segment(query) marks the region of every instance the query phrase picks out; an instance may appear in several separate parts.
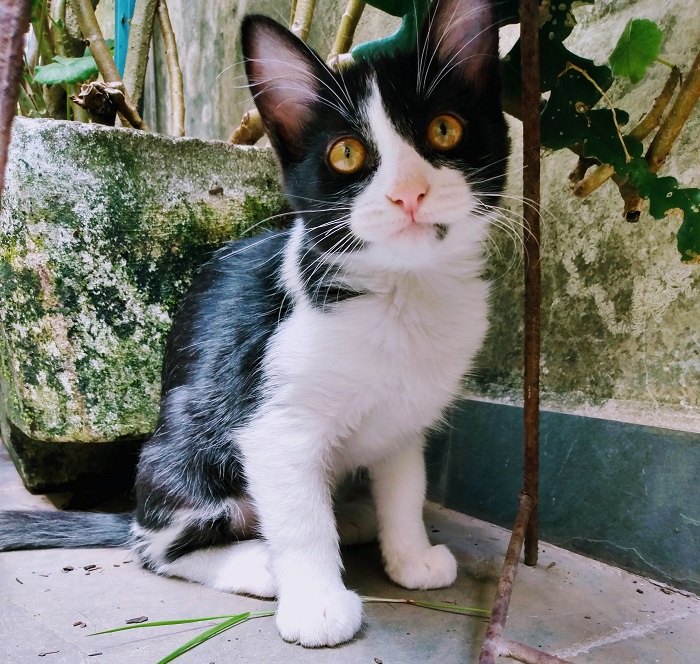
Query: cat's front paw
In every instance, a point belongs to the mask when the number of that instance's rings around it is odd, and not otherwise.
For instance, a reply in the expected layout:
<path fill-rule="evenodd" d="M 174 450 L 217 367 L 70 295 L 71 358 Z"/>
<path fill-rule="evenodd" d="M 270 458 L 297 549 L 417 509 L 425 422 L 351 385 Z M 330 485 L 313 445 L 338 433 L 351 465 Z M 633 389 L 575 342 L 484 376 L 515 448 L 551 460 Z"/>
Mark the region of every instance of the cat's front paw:
<path fill-rule="evenodd" d="M 390 578 L 399 585 L 409 589 L 431 589 L 449 586 L 455 581 L 457 573 L 457 564 L 453 555 L 445 545 L 436 545 L 422 551 L 414 556 L 404 556 L 391 560 L 386 560 L 386 571 Z"/>
<path fill-rule="evenodd" d="M 289 642 L 297 642 L 306 647 L 334 646 L 350 640 L 360 629 L 362 621 L 362 602 L 356 593 L 346 590 L 324 595 L 310 595 L 302 599 L 281 597 L 277 614 L 277 627 L 283 639 Z"/>

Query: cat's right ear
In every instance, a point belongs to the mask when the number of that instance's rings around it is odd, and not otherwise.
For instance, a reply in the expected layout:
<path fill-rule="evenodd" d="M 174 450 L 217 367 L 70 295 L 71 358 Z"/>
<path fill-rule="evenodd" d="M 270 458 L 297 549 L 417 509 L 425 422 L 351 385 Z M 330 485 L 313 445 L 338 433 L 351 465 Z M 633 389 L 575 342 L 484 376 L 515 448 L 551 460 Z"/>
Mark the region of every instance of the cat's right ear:
<path fill-rule="evenodd" d="M 319 90 L 325 71 L 325 66 L 314 52 L 301 40 L 270 18 L 259 15 L 247 15 L 242 22 L 242 47 L 248 82 L 270 140 L 282 158 L 293 156 L 301 152 L 303 128 L 311 115 L 311 107 L 319 98 Z"/>

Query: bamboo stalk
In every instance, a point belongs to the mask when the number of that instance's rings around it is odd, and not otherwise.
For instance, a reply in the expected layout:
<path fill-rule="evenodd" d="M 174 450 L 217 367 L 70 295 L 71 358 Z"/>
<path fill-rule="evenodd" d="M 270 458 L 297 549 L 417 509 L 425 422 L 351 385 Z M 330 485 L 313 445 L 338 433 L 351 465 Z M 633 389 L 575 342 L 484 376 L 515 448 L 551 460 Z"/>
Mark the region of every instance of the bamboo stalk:
<path fill-rule="evenodd" d="M 158 0 L 136 0 L 134 13 L 130 23 L 129 39 L 123 80 L 135 107 L 139 105 L 143 91 L 152 35 Z"/>
<path fill-rule="evenodd" d="M 353 42 L 355 31 L 364 10 L 366 3 L 361 0 L 349 0 L 348 4 L 341 18 L 334 45 L 328 57 L 328 62 L 332 61 L 340 55 L 349 52 Z"/>
<path fill-rule="evenodd" d="M 293 19 L 291 27 L 291 32 L 304 41 L 306 41 L 310 31 L 315 5 L 315 0 L 297 0 Z"/>
<path fill-rule="evenodd" d="M 185 113 L 182 71 L 180 65 L 175 37 L 168 11 L 166 0 L 158 0 L 157 13 L 165 47 L 166 62 L 169 78 L 171 113 L 171 135 L 176 136 L 185 136 Z"/>
<path fill-rule="evenodd" d="M 20 81 L 22 77 L 24 42 L 24 36 L 29 26 L 31 6 L 31 0 L 4 0 L 0 5 L 0 25 L 4 26 L 0 32 L 0 197 L 4 187 L 4 179 L 11 133 L 11 126 L 17 111 L 17 102 L 20 92 Z"/>
<path fill-rule="evenodd" d="M 117 103 L 117 108 L 127 122 L 133 127 L 148 131 L 148 127 L 142 119 L 127 92 L 105 41 L 98 23 L 90 0 L 72 0 L 75 14 L 80 28 L 107 86 L 123 91 L 123 95 Z"/>

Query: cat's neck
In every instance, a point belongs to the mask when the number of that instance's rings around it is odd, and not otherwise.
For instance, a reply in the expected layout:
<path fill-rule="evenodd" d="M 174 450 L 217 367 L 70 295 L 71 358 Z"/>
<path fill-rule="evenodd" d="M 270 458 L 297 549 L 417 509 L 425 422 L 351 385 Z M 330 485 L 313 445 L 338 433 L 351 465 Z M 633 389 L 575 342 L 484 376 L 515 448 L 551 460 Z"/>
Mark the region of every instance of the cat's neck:
<path fill-rule="evenodd" d="M 318 255 L 316 268 L 327 284 L 334 283 L 339 287 L 355 292 L 401 300 L 442 301 L 448 298 L 459 297 L 460 289 L 466 289 L 473 283 L 483 281 L 484 257 L 482 252 L 476 252 L 471 248 L 460 251 L 459 245 L 451 251 L 445 253 L 444 260 L 418 266 L 412 269 L 382 265 L 372 253 L 363 251 L 334 255 Z M 286 286 L 293 292 L 300 293 L 304 290 L 304 276 L 299 269 L 300 258 L 306 255 L 309 250 L 305 243 L 303 223 L 299 219 L 291 231 L 284 258 L 282 276 Z"/>

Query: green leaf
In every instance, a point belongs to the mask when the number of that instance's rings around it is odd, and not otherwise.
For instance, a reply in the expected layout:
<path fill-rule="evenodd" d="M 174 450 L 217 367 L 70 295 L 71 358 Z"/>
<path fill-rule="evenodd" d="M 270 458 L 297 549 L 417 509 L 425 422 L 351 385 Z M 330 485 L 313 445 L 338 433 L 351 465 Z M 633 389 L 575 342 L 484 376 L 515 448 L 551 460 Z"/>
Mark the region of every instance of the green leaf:
<path fill-rule="evenodd" d="M 240 623 L 247 621 L 251 616 L 250 612 L 240 614 L 236 615 L 223 622 L 208 629 L 191 640 L 181 646 L 158 662 L 158 664 L 167 664 L 186 652 L 224 631 Z"/>
<path fill-rule="evenodd" d="M 52 85 L 62 83 L 76 83 L 85 81 L 98 73 L 98 68 L 94 59 L 91 55 L 87 55 L 80 58 L 67 58 L 55 55 L 54 62 L 44 66 L 40 66 L 36 67 L 34 78 L 37 83 L 48 85 Z"/>
<path fill-rule="evenodd" d="M 643 77 L 649 65 L 656 60 L 663 37 L 663 33 L 654 22 L 646 19 L 634 19 L 629 21 L 609 59 L 613 72 L 617 76 L 625 76 L 635 83 L 639 82 Z"/>
<path fill-rule="evenodd" d="M 700 263 L 700 214 L 696 205 L 694 210 L 684 212 L 684 219 L 677 236 L 677 246 L 684 262 Z"/>

